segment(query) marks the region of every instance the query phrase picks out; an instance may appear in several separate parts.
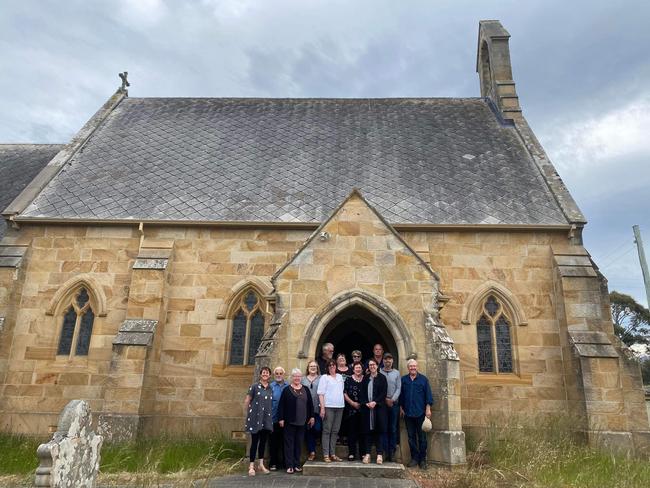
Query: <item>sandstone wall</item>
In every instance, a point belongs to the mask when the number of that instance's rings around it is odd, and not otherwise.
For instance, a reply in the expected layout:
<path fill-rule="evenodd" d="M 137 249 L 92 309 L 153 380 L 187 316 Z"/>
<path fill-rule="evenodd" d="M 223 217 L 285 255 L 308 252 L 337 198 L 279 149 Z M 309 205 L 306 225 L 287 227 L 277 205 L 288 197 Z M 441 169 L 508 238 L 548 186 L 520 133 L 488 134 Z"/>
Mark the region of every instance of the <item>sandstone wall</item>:
<path fill-rule="evenodd" d="M 137 231 L 128 227 L 102 227 L 40 226 L 11 231 L 3 241 L 4 245 L 28 245 L 28 251 L 19 270 L 24 274 L 24 285 L 15 291 L 14 303 L 17 307 L 15 319 L 8 324 L 12 333 L 2 335 L 3 350 L 10 348 L 5 383 L 0 393 L 0 407 L 3 431 L 47 433 L 49 426 L 56 425 L 58 414 L 71 399 L 86 399 L 94 411 L 101 412 L 104 405 L 104 391 L 108 383 L 113 340 L 120 324 L 124 320 L 132 260 L 137 253 L 139 240 Z M 90 276 L 106 299 L 106 316 L 96 316 L 88 356 L 65 357 L 56 355 L 63 310 L 59 306 L 51 316 L 46 313 L 55 295 L 65 283 L 79 275 Z M 5 278 L 0 287 L 13 287 L 12 282 Z"/>
<path fill-rule="evenodd" d="M 71 398 L 84 398 L 95 412 L 111 413 L 132 403 L 146 435 L 172 431 L 241 430 L 241 403 L 254 368 L 226 365 L 230 331 L 226 305 L 245 280 L 255 279 L 262 294 L 270 290 L 270 277 L 293 256 L 310 234 L 311 230 L 186 228 L 145 226 L 142 236 L 136 226 L 33 226 L 10 232 L 3 245 L 25 244 L 29 250 L 23 261 L 24 285 L 14 279 L 17 274 L 0 269 L 0 298 L 14 294 L 19 307 L 14 320 L 9 313 L 0 341 L 0 364 L 6 364 L 5 384 L 0 391 L 2 430 L 43 433 L 56 422 L 56 415 Z M 403 238 L 440 276 L 440 290 L 451 298 L 440 314 L 461 358 L 461 393 L 463 426 L 484 425 L 491 412 L 565 412 L 568 406 L 560 327 L 554 294 L 553 249 L 567 245 L 566 231 L 491 232 L 469 231 L 401 232 Z M 364 282 L 348 280 L 349 269 L 359 267 L 369 277 L 379 274 L 376 283 L 367 280 L 369 290 L 390 300 L 409 324 L 422 324 L 415 316 L 431 286 L 410 285 L 417 277 L 380 284 L 381 270 L 374 269 L 377 257 L 360 252 L 340 270 L 329 270 L 326 292 L 314 283 L 324 277 L 323 263 L 338 259 L 313 250 L 314 266 L 286 270 L 293 275 L 295 301 L 304 302 L 303 313 L 292 316 L 292 329 L 282 346 L 285 369 L 304 363 L 295 358 L 301 339 L 298 323 L 308 321 L 321 294 L 331 294 Z M 463 323 L 472 311 L 464 310 L 489 280 L 507 290 L 518 315 L 512 326 L 516 373 L 500 375 L 478 374 L 475 323 Z M 96 317 L 89 356 L 69 359 L 55 356 L 61 322 L 60 310 L 52 316 L 45 314 L 56 292 L 69 280 L 81 274 L 90 274 L 106 299 L 106 317 Z M 156 301 L 164 309 L 157 335 L 158 344 L 148 348 L 131 348 L 116 359 L 113 341 L 123 321 L 137 314 L 137 301 Z M 132 265 L 145 244 L 154 245 L 156 240 L 172 244 L 164 281 L 157 278 L 156 271 L 147 271 L 150 281 L 138 282 L 140 298 L 134 298 Z M 414 344 L 420 349 L 424 335 L 413 329 Z M 144 367 L 147 361 L 155 364 L 148 373 Z M 7 299 L 0 305 L 8 309 Z"/>
<path fill-rule="evenodd" d="M 429 257 L 432 268 L 440 274 L 442 291 L 451 297 L 440 315 L 454 341 L 461 361 L 462 406 L 463 426 L 475 426 L 486 425 L 487 418 L 494 413 L 511 411 L 523 413 L 540 412 L 562 412 L 566 410 L 566 395 L 563 383 L 563 368 L 559 326 L 553 304 L 553 274 L 552 245 L 561 246 L 567 241 L 565 232 L 454 232 L 426 233 L 404 232 L 403 236 L 415 250 Z M 463 323 L 465 307 L 487 281 L 503 285 L 511 294 L 511 299 L 525 318 L 525 323 L 516 323 L 511 316 L 515 374 L 494 374 L 478 373 L 476 323 Z"/>

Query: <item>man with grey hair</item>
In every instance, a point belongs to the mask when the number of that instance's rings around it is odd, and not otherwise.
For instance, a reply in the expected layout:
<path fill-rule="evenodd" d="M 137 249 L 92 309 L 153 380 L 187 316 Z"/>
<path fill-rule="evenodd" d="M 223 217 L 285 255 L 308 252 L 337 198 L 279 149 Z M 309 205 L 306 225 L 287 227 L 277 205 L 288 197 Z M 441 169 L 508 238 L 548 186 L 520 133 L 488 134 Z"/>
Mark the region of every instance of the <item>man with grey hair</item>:
<path fill-rule="evenodd" d="M 422 470 L 427 469 L 427 442 L 426 433 L 421 429 L 425 417 L 430 418 L 433 399 L 429 382 L 426 377 L 418 372 L 418 363 L 414 358 L 407 361 L 408 374 L 401 378 L 401 390 L 399 400 L 400 412 L 404 419 L 407 430 L 411 460 L 408 466 L 413 467 L 419 465 Z"/>
<path fill-rule="evenodd" d="M 329 361 L 333 359 L 334 353 L 334 345 L 328 342 L 322 345 L 322 349 L 321 356 L 317 360 L 320 370 L 321 374 L 327 374 L 327 365 Z"/>
<path fill-rule="evenodd" d="M 270 469 L 273 470 L 284 468 L 283 450 L 284 440 L 283 438 L 284 430 L 279 423 L 278 407 L 283 390 L 289 385 L 285 380 L 285 369 L 281 366 L 276 366 L 273 371 L 275 380 L 270 384 L 272 391 L 272 407 L 273 429 L 270 438 Z"/>

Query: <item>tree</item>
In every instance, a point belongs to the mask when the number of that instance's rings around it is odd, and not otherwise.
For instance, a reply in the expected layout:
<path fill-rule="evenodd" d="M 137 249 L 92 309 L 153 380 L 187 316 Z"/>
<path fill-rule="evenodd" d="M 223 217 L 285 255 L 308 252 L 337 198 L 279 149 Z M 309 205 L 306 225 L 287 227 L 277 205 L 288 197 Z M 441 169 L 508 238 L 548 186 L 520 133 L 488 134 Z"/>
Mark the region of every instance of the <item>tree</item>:
<path fill-rule="evenodd" d="M 614 291 L 609 294 L 612 319 L 615 332 L 622 342 L 629 346 L 636 343 L 650 344 L 650 311 L 635 301 L 633 297 Z"/>

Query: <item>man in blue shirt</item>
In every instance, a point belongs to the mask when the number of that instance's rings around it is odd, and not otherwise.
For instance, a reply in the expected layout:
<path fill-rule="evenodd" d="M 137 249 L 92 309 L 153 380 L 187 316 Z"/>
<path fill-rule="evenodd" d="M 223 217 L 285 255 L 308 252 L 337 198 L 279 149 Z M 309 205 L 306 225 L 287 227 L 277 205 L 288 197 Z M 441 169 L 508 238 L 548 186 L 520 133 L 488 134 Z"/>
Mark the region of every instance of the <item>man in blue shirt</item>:
<path fill-rule="evenodd" d="M 425 416 L 430 419 L 433 400 L 430 384 L 426 377 L 418 372 L 416 359 L 410 359 L 407 363 L 409 373 L 401 378 L 401 391 L 399 399 L 400 413 L 404 418 L 407 429 L 411 460 L 408 466 L 413 467 L 419 465 L 421 469 L 427 469 L 427 444 L 426 433 L 421 429 Z"/>
<path fill-rule="evenodd" d="M 270 470 L 284 469 L 284 462 L 283 449 L 284 441 L 283 437 L 284 429 L 280 426 L 279 421 L 278 408 L 280 399 L 282 392 L 288 385 L 284 378 L 285 371 L 281 366 L 277 366 L 274 370 L 274 374 L 275 380 L 270 384 L 272 391 L 272 407 L 273 429 L 270 438 Z"/>

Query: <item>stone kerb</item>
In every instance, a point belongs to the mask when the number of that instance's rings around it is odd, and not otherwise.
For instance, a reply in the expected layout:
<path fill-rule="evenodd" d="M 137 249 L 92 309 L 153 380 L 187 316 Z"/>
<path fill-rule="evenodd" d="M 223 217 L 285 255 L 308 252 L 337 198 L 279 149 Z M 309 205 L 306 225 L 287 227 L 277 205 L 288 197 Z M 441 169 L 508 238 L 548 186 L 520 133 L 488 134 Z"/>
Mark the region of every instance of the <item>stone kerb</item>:
<path fill-rule="evenodd" d="M 91 429 L 92 418 L 89 404 L 82 400 L 73 400 L 66 405 L 60 416 L 57 429 L 50 442 L 38 446 L 37 453 L 40 462 L 35 475 L 35 486 L 53 488 L 91 488 L 95 486 L 100 463 L 100 452 L 103 441 L 102 436 L 95 434 Z"/>

